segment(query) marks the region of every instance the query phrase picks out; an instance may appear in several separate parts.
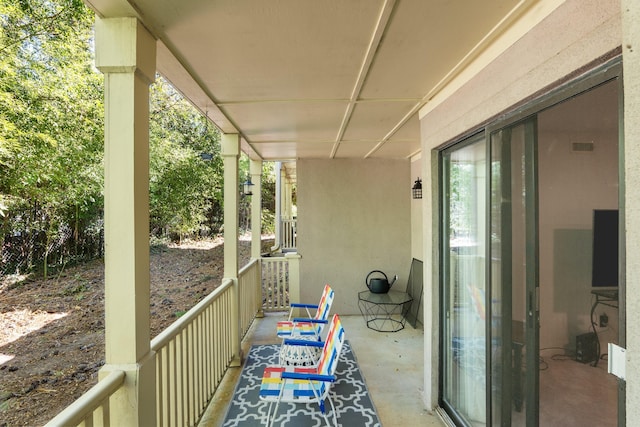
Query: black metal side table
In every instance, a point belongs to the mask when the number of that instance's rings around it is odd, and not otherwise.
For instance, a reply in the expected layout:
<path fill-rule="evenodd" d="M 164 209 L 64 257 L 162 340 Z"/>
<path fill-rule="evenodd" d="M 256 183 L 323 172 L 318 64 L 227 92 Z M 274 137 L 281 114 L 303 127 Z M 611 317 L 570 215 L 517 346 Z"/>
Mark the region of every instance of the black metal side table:
<path fill-rule="evenodd" d="M 370 329 L 381 332 L 396 332 L 404 329 L 406 320 L 405 316 L 410 308 L 410 303 L 414 300 L 407 292 L 391 291 L 387 293 L 379 294 L 368 291 L 362 291 L 358 293 L 358 305 L 361 313 L 365 319 L 367 325 Z"/>

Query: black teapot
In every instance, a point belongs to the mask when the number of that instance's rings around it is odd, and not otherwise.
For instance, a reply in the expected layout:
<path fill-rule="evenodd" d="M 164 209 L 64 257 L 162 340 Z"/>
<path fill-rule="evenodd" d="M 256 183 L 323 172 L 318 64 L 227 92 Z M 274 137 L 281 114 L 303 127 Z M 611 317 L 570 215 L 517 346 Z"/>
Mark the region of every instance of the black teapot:
<path fill-rule="evenodd" d="M 388 281 L 388 278 L 385 273 L 379 270 L 372 270 L 366 277 L 365 282 L 370 292 L 378 294 L 387 293 L 390 289 L 394 282 L 397 280 L 398 276 L 396 274 L 391 282 Z M 382 275 L 384 277 L 370 277 L 375 274 Z"/>

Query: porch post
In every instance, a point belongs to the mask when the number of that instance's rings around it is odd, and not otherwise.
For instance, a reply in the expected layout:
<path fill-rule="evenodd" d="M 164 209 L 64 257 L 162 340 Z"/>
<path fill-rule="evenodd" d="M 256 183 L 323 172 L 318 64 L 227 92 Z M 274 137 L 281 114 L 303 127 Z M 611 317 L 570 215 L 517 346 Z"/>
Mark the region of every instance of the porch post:
<path fill-rule="evenodd" d="M 282 182 L 281 178 L 282 174 L 281 172 L 282 166 L 281 162 L 276 162 L 275 174 L 276 178 L 275 193 L 275 236 L 274 245 L 271 249 L 275 250 L 279 249 L 281 244 L 281 228 L 282 208 L 281 204 Z"/>
<path fill-rule="evenodd" d="M 640 308 L 640 237 L 640 166 L 640 123 L 637 119 L 640 112 L 640 29 L 638 25 L 640 18 L 640 4 L 635 0 L 623 0 L 621 4 L 622 8 L 622 41 L 624 84 L 624 150 L 622 163 L 623 171 L 623 198 L 621 205 L 625 214 L 624 222 L 626 253 L 626 288 L 621 288 L 620 298 L 626 301 L 626 310 L 621 311 L 620 324 L 624 325 L 626 319 L 626 336 L 621 336 L 623 346 L 626 338 L 626 421 L 628 426 L 640 419 L 640 320 L 632 313 L 637 313 Z"/>
<path fill-rule="evenodd" d="M 262 202 L 261 193 L 262 165 L 262 160 L 252 160 L 250 162 L 250 167 L 251 181 L 254 185 L 251 203 L 251 229 L 252 233 L 251 256 L 257 259 L 261 257 L 261 206 Z"/>
<path fill-rule="evenodd" d="M 235 367 L 240 366 L 242 357 L 241 352 L 239 307 L 238 256 L 239 220 L 238 216 L 239 206 L 239 194 L 238 163 L 240 151 L 240 140 L 238 134 L 223 134 L 221 140 L 224 174 L 224 278 L 233 280 L 231 315 L 231 343 L 233 354 L 231 365 Z"/>
<path fill-rule="evenodd" d="M 250 168 L 251 180 L 254 184 L 254 188 L 251 203 L 251 230 L 252 234 L 251 253 L 251 258 L 260 260 L 261 256 L 261 232 L 262 228 L 261 219 L 262 191 L 261 187 L 262 171 L 262 160 L 256 160 L 250 159 Z M 255 317 L 261 318 L 264 317 L 262 301 L 262 285 L 257 286 L 256 295 L 259 307 Z M 261 277 L 261 261 L 259 261 L 259 277 Z"/>
<path fill-rule="evenodd" d="M 291 219 L 291 210 L 292 212 L 291 205 L 291 185 L 286 175 L 286 171 L 283 167 L 282 171 L 281 169 L 283 186 L 282 198 L 283 196 L 282 204 L 283 210 L 282 217 L 288 220 Z"/>
<path fill-rule="evenodd" d="M 149 214 L 149 134 L 149 85 L 155 78 L 156 41 L 135 18 L 118 18 L 104 19 L 96 18 L 96 66 L 104 73 L 105 81 L 105 333 L 105 365 L 100 371 L 100 379 L 114 370 L 122 370 L 127 374 L 124 385 L 110 400 L 110 417 L 112 425 L 156 425 L 155 384 L 155 358 L 150 348 Z"/>

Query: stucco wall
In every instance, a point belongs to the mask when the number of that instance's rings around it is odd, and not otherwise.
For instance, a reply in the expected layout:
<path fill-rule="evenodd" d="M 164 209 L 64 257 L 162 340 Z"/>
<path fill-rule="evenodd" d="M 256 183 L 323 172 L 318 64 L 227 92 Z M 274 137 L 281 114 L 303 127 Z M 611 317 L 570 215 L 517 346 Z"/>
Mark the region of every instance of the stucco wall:
<path fill-rule="evenodd" d="M 420 112 L 423 148 L 433 148 L 491 118 L 587 64 L 599 57 L 619 47 L 621 42 L 620 0 L 567 0 L 550 15 L 509 48 L 458 90 L 432 110 L 428 102 Z"/>
<path fill-rule="evenodd" d="M 298 209 L 298 250 L 302 257 L 300 269 L 301 279 L 301 301 L 316 301 L 325 283 L 331 284 L 336 292 L 332 312 L 343 314 L 359 314 L 357 295 L 359 291 L 366 290 L 365 277 L 371 270 L 378 269 L 384 271 L 388 276 L 399 275 L 398 282 L 393 286 L 401 290 L 405 288 L 411 261 L 411 229 L 410 162 L 406 160 L 385 160 L 371 159 L 366 161 L 341 159 L 325 160 L 302 160 L 297 161 Z"/>
<path fill-rule="evenodd" d="M 411 257 L 424 262 L 422 223 L 422 219 L 424 199 L 411 199 Z M 419 155 L 411 159 L 411 177 L 409 186 L 413 187 L 415 181 L 418 177 L 422 179 L 423 175 L 422 169 L 421 156 Z M 418 320 L 422 323 L 424 314 L 423 311 L 424 304 L 423 303 L 424 299 L 421 298 L 418 314 Z"/>
<path fill-rule="evenodd" d="M 625 123 L 624 127 L 625 139 L 625 173 L 626 243 L 626 305 L 627 321 L 626 336 L 627 340 L 626 391 L 626 425 L 632 426 L 640 420 L 640 319 L 637 315 L 640 311 L 640 143 L 640 77 L 640 3 L 636 0 L 622 0 L 624 35 L 623 51 Z"/>
<path fill-rule="evenodd" d="M 422 226 L 422 215 L 424 199 L 411 199 L 411 235 L 412 239 L 411 244 L 411 255 L 412 257 L 423 261 Z M 413 186 L 417 178 L 422 178 L 423 175 L 421 167 L 421 156 L 416 156 L 418 157 L 411 160 L 411 171 L 409 188 Z"/>

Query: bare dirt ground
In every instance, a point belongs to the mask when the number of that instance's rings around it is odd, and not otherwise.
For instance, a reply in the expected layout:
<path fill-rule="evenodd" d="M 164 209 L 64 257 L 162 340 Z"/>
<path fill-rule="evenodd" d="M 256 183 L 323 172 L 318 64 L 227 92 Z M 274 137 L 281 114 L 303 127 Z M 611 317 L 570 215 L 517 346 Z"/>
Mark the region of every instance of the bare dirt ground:
<path fill-rule="evenodd" d="M 97 382 L 97 374 L 104 361 L 104 265 L 100 259 L 72 268 L 66 269 L 60 274 L 47 280 L 29 278 L 16 283 L 0 278 L 0 427 L 27 426 L 41 426 L 70 404 Z M 221 282 L 223 271 L 223 241 L 219 240 L 157 247 L 152 248 L 150 260 L 151 284 L 151 337 L 155 336 L 217 287 Z M 250 257 L 250 240 L 240 240 L 240 266 L 246 265 Z M 273 240 L 263 240 L 263 248 L 271 245 Z"/>

